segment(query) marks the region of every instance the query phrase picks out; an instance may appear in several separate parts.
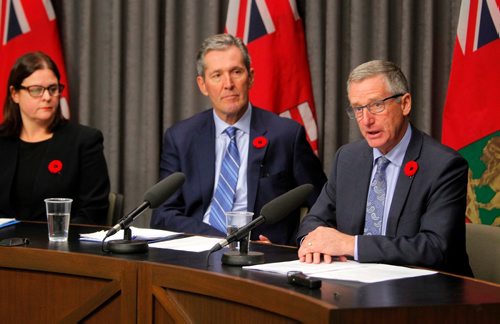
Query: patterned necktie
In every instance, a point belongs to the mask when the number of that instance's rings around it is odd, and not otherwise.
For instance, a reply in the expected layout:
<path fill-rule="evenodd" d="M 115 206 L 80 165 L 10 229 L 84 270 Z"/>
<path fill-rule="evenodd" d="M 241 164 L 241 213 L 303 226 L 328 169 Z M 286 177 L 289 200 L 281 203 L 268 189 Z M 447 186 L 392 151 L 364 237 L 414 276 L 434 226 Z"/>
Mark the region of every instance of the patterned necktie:
<path fill-rule="evenodd" d="M 382 156 L 376 160 L 377 169 L 369 189 L 366 211 L 364 233 L 366 235 L 382 235 L 382 222 L 383 218 L 387 184 L 386 181 L 385 170 L 390 162 L 389 160 Z"/>
<path fill-rule="evenodd" d="M 236 134 L 237 128 L 233 127 L 228 127 L 224 132 L 229 136 L 230 142 L 222 162 L 217 186 L 212 200 L 209 220 L 211 225 L 220 231 L 227 234 L 225 212 L 232 210 L 234 202 L 240 164 L 240 159 L 236 141 Z"/>

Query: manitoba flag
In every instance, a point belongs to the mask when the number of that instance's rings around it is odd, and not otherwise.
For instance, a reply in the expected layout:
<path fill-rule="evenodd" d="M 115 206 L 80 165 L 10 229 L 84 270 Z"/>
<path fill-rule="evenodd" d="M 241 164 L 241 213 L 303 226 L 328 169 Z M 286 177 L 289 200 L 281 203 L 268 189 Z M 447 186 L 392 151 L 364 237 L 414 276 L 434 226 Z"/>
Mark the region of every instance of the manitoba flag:
<path fill-rule="evenodd" d="M 469 174 L 467 208 L 467 222 L 490 224 L 500 226 L 500 36 L 500 0 L 462 0 L 448 90 L 444 111 L 442 139 L 443 143 L 459 151 L 467 160 L 469 164 Z"/>
<path fill-rule="evenodd" d="M 67 85 L 67 80 L 54 9 L 50 0 L 0 0 L 0 33 L 1 37 L 0 52 L 0 103 L 2 108 L 0 110 L 0 120 L 2 119 L 3 113 L 3 105 L 7 91 L 8 76 L 13 65 L 17 58 L 28 52 L 35 51 L 42 51 L 51 57 L 56 64 L 61 74 L 61 83 Z M 68 102 L 68 91 L 66 87 L 62 94 L 60 103 L 64 116 L 69 117 Z"/>
<path fill-rule="evenodd" d="M 303 26 L 297 10 L 295 0 L 230 0 L 228 10 L 226 24 L 226 32 L 242 39 L 247 46 L 252 58 L 252 64 L 255 70 L 255 81 L 250 93 L 250 100 L 255 105 L 274 112 L 282 116 L 292 118 L 305 127 L 309 143 L 316 153 L 318 148 L 316 116 L 314 105 L 310 74 Z"/>

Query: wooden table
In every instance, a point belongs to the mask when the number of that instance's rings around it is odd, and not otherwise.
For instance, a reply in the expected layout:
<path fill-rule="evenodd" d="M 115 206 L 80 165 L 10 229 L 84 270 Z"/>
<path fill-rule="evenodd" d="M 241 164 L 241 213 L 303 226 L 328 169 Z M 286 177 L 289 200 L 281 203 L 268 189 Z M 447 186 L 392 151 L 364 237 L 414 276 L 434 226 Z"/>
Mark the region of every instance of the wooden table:
<path fill-rule="evenodd" d="M 500 317 L 500 286 L 472 279 L 439 273 L 434 275 L 369 284 L 335 280 L 323 280 L 322 289 L 314 290 L 288 285 L 286 276 L 221 265 L 222 250 L 214 253 L 206 267 L 205 254 L 152 248 L 145 254 L 127 255 L 105 254 L 98 243 L 78 241 L 79 234 L 97 231 L 102 228 L 71 225 L 68 243 L 48 243 L 46 223 L 23 223 L 0 229 L 0 239 L 10 237 L 28 237 L 31 241 L 30 246 L 14 247 L 0 247 L 0 311 L 2 323 L 52 323 L 56 322 L 117 323 L 286 323 L 294 322 L 317 323 L 495 323 Z M 270 245 L 253 244 L 251 249 L 264 252 L 267 262 L 294 260 L 297 254 L 294 248 Z"/>

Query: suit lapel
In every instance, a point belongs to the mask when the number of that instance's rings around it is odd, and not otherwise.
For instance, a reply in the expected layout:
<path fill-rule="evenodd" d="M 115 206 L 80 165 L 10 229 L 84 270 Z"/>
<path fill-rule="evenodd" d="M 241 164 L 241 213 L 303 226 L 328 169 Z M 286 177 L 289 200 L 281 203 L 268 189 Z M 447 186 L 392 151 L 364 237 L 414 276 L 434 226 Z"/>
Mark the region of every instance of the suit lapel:
<path fill-rule="evenodd" d="M 420 155 L 423 140 L 423 136 L 414 126 L 412 129 L 412 136 L 405 155 L 398 177 L 388 218 L 388 222 L 386 230 L 386 236 L 395 236 L 398 222 L 408 197 L 414 177 L 409 177 L 405 175 L 404 170 L 406 163 L 413 160 L 417 161 Z"/>
<path fill-rule="evenodd" d="M 206 211 L 212 199 L 215 175 L 215 124 L 214 124 L 212 112 L 207 113 L 207 118 L 203 126 L 199 130 L 195 136 L 192 143 L 191 148 L 194 159 L 198 161 L 197 166 L 198 177 L 203 200 L 203 210 Z"/>
<path fill-rule="evenodd" d="M 252 211 L 254 210 L 259 181 L 262 176 L 261 174 L 261 170 L 263 166 L 265 156 L 269 146 L 272 145 L 267 137 L 265 138 L 268 140 L 267 145 L 261 148 L 257 148 L 253 143 L 256 138 L 261 136 L 265 137 L 268 130 L 263 120 L 261 120 L 261 116 L 258 110 L 254 107 L 252 110 L 251 125 L 250 130 L 248 155 L 247 178 L 247 210 Z"/>
<path fill-rule="evenodd" d="M 360 180 L 350 183 L 352 194 L 347 194 L 347 196 L 357 197 L 357 200 L 349 207 L 353 209 L 351 228 L 353 232 L 363 234 L 364 229 L 367 199 L 372 171 L 373 165 L 373 149 L 366 144 L 366 149 L 361 154 L 361 158 L 348 162 L 359 164 L 352 168 L 357 173 Z M 337 190 L 346 190 L 346 188 L 337 188 Z M 367 188 L 363 191 L 360 191 L 361 188 Z"/>
<path fill-rule="evenodd" d="M 7 201 L 10 201 L 10 194 L 13 182 L 14 175 L 15 175 L 18 156 L 19 145 L 19 141 L 16 139 L 3 139 L 4 145 L 3 143 L 4 150 L 2 150 L 2 156 L 0 159 L 0 169 L 6 176 L 6 182 L 1 185 L 7 193 Z"/>

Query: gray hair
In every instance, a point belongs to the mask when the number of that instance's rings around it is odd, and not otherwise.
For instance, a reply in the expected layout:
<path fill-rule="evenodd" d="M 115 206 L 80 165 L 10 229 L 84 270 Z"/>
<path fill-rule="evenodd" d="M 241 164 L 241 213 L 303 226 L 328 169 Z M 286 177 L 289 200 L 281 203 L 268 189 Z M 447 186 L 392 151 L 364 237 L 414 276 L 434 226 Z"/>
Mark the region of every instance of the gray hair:
<path fill-rule="evenodd" d="M 242 40 L 230 34 L 218 34 L 207 37 L 203 42 L 197 53 L 197 64 L 196 62 L 197 74 L 199 76 L 204 77 L 205 67 L 204 56 L 209 52 L 213 50 L 225 50 L 232 46 L 236 46 L 241 52 L 243 56 L 245 66 L 248 72 L 250 71 L 251 59 L 247 48 Z"/>
<path fill-rule="evenodd" d="M 350 83 L 361 81 L 365 79 L 379 75 L 383 75 L 386 80 L 389 91 L 394 94 L 403 93 L 408 93 L 409 91 L 408 81 L 401 70 L 399 66 L 392 62 L 380 60 L 374 60 L 362 64 L 353 69 L 348 78 L 347 83 L 347 91 L 349 91 Z"/>

